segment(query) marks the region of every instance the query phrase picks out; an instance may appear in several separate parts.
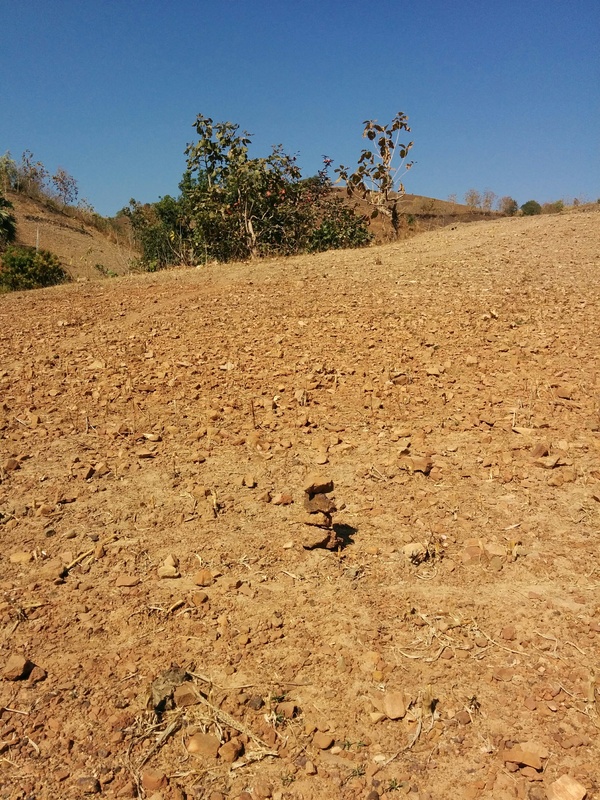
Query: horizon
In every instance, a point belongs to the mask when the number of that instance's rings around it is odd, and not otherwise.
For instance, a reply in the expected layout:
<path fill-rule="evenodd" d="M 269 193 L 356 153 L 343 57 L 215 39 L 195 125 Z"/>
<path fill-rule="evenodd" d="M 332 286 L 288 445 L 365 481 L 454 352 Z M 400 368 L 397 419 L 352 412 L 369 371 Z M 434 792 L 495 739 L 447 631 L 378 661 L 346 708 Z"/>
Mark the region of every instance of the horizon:
<path fill-rule="evenodd" d="M 77 180 L 80 199 L 87 199 L 101 215 L 112 216 L 133 198 L 145 204 L 175 194 L 185 167 L 184 147 L 196 138 L 193 124 L 198 114 L 235 123 L 254 134 L 251 155 L 264 156 L 279 142 L 289 154 L 297 154 L 304 178 L 317 173 L 324 155 L 353 168 L 363 146 L 363 120 L 376 119 L 385 124 L 400 110 L 409 116 L 415 165 L 404 180 L 407 193 L 445 199 L 455 194 L 459 203 L 470 188 L 514 197 L 520 206 L 531 198 L 541 203 L 559 200 L 595 201 L 600 195 L 600 60 L 597 53 L 600 4 L 585 0 L 570 8 L 557 0 L 535 0 L 525 6 L 511 0 L 500 8 L 462 0 L 451 8 L 439 0 L 429 0 L 416 9 L 402 9 L 387 1 L 368 14 L 361 3 L 310 0 L 298 7 L 265 0 L 249 5 L 234 0 L 225 7 L 184 0 L 167 9 L 155 0 L 90 8 L 70 0 L 56 0 L 51 7 L 39 0 L 24 4 L 7 0 L 0 40 L 6 114 L 0 122 L 0 155 L 9 150 L 16 162 L 27 148 L 52 172 L 61 166 Z"/>

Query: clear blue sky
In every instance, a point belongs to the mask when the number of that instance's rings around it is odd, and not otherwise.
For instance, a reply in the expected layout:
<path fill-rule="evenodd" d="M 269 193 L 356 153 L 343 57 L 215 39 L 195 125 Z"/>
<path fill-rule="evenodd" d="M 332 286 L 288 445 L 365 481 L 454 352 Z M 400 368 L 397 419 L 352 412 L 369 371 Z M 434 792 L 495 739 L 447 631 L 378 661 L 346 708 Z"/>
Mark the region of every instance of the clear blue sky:
<path fill-rule="evenodd" d="M 282 143 L 287 152 L 297 153 L 304 175 L 316 173 L 323 153 L 347 165 L 354 165 L 362 145 L 362 122 L 370 117 L 389 122 L 399 109 L 410 116 L 416 164 L 405 180 L 406 191 L 443 198 L 455 192 L 460 199 L 470 187 L 513 196 L 520 204 L 532 197 L 542 202 L 563 197 L 600 198 L 600 0 L 421 0 L 411 3 L 392 0 L 107 0 L 0 0 L 0 155 L 8 149 L 17 160 L 27 147 L 52 170 L 61 165 L 77 179 L 80 191 L 102 214 L 113 214 L 133 197 L 144 202 L 175 192 L 185 165 L 183 150 L 195 135 L 192 124 L 198 112 L 219 121 L 232 120 L 254 134 L 254 155 L 265 155 L 272 144 Z"/>

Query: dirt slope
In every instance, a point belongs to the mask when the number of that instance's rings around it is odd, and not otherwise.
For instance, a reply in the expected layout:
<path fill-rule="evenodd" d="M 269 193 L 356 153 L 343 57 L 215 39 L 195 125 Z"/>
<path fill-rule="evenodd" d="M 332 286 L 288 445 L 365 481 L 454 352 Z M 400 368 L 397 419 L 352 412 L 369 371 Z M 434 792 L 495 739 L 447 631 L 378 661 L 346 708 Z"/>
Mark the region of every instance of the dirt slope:
<path fill-rule="evenodd" d="M 131 261 L 137 255 L 132 246 L 130 235 L 125 226 L 120 231 L 113 228 L 103 232 L 79 219 L 57 211 L 37 201 L 20 194 L 9 192 L 6 197 L 13 203 L 17 227 L 17 244 L 40 247 L 56 254 L 73 279 L 93 280 L 103 278 L 110 274 L 121 275 L 128 273 Z"/>
<path fill-rule="evenodd" d="M 397 798 L 557 798 L 556 781 L 570 785 L 573 797 L 600 798 L 597 672 L 600 654 L 598 543 L 600 524 L 600 216 L 592 212 L 462 225 L 383 247 L 247 265 L 118 279 L 0 297 L 0 615 L 0 798 L 76 798 L 91 792 L 107 798 Z M 316 468 L 334 481 L 336 550 L 304 548 L 327 534 L 304 523 L 303 485 Z"/>

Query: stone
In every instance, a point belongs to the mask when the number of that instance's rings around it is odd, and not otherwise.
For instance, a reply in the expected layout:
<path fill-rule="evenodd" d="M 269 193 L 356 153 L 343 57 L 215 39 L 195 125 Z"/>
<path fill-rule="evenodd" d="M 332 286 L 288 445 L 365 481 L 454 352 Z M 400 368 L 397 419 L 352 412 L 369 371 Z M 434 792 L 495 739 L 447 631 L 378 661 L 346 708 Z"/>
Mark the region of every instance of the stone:
<path fill-rule="evenodd" d="M 33 663 L 22 654 L 13 654 L 8 659 L 3 669 L 2 676 L 5 680 L 14 681 L 24 679 L 28 677 L 34 667 Z"/>
<path fill-rule="evenodd" d="M 302 548 L 309 550 L 322 547 L 332 549 L 332 542 L 336 540 L 335 532 L 319 527 L 308 527 L 303 531 Z"/>
<path fill-rule="evenodd" d="M 194 684 L 188 681 L 186 681 L 175 688 L 172 696 L 176 706 L 180 708 L 198 704 L 198 698 L 197 691 Z"/>
<path fill-rule="evenodd" d="M 155 792 L 167 787 L 168 781 L 166 774 L 160 770 L 152 769 L 145 769 L 141 775 L 141 782 L 142 786 L 146 792 Z"/>
<path fill-rule="evenodd" d="M 503 755 L 503 761 L 532 767 L 536 770 L 542 770 L 542 759 L 536 753 L 522 745 L 516 745 L 508 749 L 505 749 Z"/>
<path fill-rule="evenodd" d="M 5 472 L 11 472 L 16 470 L 20 468 L 20 463 L 16 458 L 10 457 L 3 463 L 2 467 Z"/>
<path fill-rule="evenodd" d="M 77 779 L 76 784 L 78 789 L 85 794 L 93 794 L 101 792 L 101 786 L 97 778 L 90 776 L 84 776 Z"/>
<path fill-rule="evenodd" d="M 317 511 L 318 512 L 309 513 L 305 514 L 299 518 L 299 522 L 307 525 L 325 528 L 331 528 L 332 524 L 331 516 L 332 515 Z"/>
<path fill-rule="evenodd" d="M 550 453 L 550 449 L 545 442 L 539 442 L 531 449 L 531 458 L 545 458 Z"/>
<path fill-rule="evenodd" d="M 336 511 L 335 503 L 323 493 L 310 496 L 309 494 L 305 494 L 303 504 L 304 509 L 310 514 L 318 512 L 322 512 L 326 514 L 330 514 Z"/>
<path fill-rule="evenodd" d="M 219 752 L 220 742 L 216 737 L 209 734 L 197 733 L 191 736 L 186 745 L 186 748 L 189 753 L 206 758 L 216 758 Z"/>
<path fill-rule="evenodd" d="M 140 583 L 140 579 L 132 575 L 122 574 L 116 577 L 115 586 L 119 588 L 131 588 L 138 585 Z"/>
<path fill-rule="evenodd" d="M 158 568 L 157 573 L 158 577 L 162 579 L 168 579 L 179 578 L 180 576 L 179 570 L 174 566 L 163 564 Z"/>
<path fill-rule="evenodd" d="M 428 553 L 427 548 L 423 543 L 417 542 L 412 542 L 404 545 L 403 550 L 404 555 L 407 560 L 416 565 L 421 563 L 426 560 Z"/>
<path fill-rule="evenodd" d="M 191 594 L 189 600 L 194 607 L 199 607 L 207 602 L 209 598 L 207 593 L 203 591 L 199 591 Z"/>
<path fill-rule="evenodd" d="M 290 701 L 286 701 L 277 704 L 275 710 L 276 714 L 281 715 L 288 720 L 293 719 L 296 712 L 296 706 L 294 702 Z"/>
<path fill-rule="evenodd" d="M 587 789 L 578 781 L 566 773 L 548 787 L 547 794 L 548 800 L 584 800 L 587 794 Z"/>
<path fill-rule="evenodd" d="M 209 586 L 215 581 L 211 572 L 208 568 L 201 568 L 195 575 L 193 580 L 196 585 L 204 587 Z"/>
<path fill-rule="evenodd" d="M 390 720 L 402 719 L 405 715 L 407 710 L 403 693 L 399 692 L 388 692 L 382 697 L 381 710 Z"/>
<path fill-rule="evenodd" d="M 261 800 L 269 800 L 272 796 L 273 790 L 271 784 L 264 780 L 257 780 L 253 788 L 252 797 Z"/>
<path fill-rule="evenodd" d="M 228 763 L 232 763 L 242 756 L 244 751 L 244 746 L 240 739 L 234 738 L 219 748 L 218 753 L 222 760 Z"/>
<path fill-rule="evenodd" d="M 272 498 L 272 505 L 289 505 L 293 503 L 293 498 L 289 492 L 280 492 Z"/>
<path fill-rule="evenodd" d="M 9 558 L 11 564 L 22 565 L 30 564 L 33 560 L 33 554 L 29 551 L 18 551 L 11 554 Z"/>
<path fill-rule="evenodd" d="M 323 750 L 327 750 L 332 746 L 334 742 L 334 738 L 329 734 L 325 732 L 316 732 L 313 737 L 313 743 L 318 749 Z"/>
<path fill-rule="evenodd" d="M 303 490 L 305 494 L 309 495 L 309 498 L 312 498 L 316 495 L 325 494 L 334 490 L 334 483 L 331 477 L 317 473 L 313 473 L 306 478 L 303 485 Z"/>

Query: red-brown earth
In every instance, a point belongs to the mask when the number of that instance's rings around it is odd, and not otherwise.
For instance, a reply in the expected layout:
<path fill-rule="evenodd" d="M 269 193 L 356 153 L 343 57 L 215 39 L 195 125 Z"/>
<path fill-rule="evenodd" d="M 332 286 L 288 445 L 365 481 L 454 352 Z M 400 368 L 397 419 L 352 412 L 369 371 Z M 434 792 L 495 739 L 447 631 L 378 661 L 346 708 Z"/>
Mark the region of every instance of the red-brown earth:
<path fill-rule="evenodd" d="M 600 514 L 600 209 L 548 217 L 503 219 L 448 228 L 395 244 L 307 257 L 122 278 L 0 296 L 0 798 L 151 797 L 155 799 L 284 798 L 482 798 L 599 798 Z M 314 471 L 335 482 L 334 536 L 308 524 L 303 488 Z M 320 539 L 335 546 L 305 549 Z"/>

